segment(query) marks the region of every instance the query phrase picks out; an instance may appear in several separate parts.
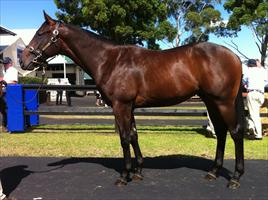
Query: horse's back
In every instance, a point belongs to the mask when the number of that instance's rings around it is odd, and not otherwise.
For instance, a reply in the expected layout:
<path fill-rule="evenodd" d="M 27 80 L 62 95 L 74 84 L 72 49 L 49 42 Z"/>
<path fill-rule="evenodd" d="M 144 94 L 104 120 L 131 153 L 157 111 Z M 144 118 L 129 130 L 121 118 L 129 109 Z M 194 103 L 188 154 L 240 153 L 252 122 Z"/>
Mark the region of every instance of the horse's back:
<path fill-rule="evenodd" d="M 184 100 L 201 91 L 206 93 L 210 93 L 214 96 L 223 96 L 238 91 L 242 74 L 242 69 L 240 59 L 230 50 L 222 46 L 212 43 L 204 42 L 180 47 L 169 50 L 156 52 L 154 56 L 152 52 L 148 57 L 153 60 L 149 62 L 145 80 L 149 80 L 155 84 L 151 88 L 157 88 L 163 96 L 170 94 L 170 96 L 174 95 Z"/>
<path fill-rule="evenodd" d="M 160 51 L 153 51 L 131 46 L 120 47 L 120 54 L 117 58 L 116 65 L 113 72 L 114 76 L 108 81 L 110 86 L 106 89 L 113 92 L 113 94 L 125 101 L 135 98 L 135 106 L 153 106 L 170 105 L 182 102 L 195 94 L 200 92 L 220 97 L 232 92 L 231 90 L 238 90 L 237 84 L 241 77 L 241 64 L 236 55 L 226 48 L 221 46 L 210 43 L 197 43 L 199 44 L 188 45 L 168 50 Z M 118 77 L 121 77 L 119 82 Z"/>

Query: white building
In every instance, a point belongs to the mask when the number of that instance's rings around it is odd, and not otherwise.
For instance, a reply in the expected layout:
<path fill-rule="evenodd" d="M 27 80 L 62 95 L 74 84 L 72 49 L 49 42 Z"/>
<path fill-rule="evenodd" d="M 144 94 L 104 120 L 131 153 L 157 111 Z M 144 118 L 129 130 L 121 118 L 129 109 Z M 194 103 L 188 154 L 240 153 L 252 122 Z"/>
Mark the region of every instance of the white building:
<path fill-rule="evenodd" d="M 22 70 L 19 64 L 18 60 L 22 52 L 25 47 L 30 41 L 36 33 L 37 29 L 14 29 L 9 32 L 17 35 L 0 35 L 0 58 L 7 57 L 5 56 L 11 57 L 14 62 L 15 66 L 18 70 L 21 76 L 36 76 L 41 77 L 42 69 L 40 69 L 35 72 L 31 72 Z M 46 78 L 68 78 L 70 83 L 74 85 L 84 85 L 85 81 L 84 80 L 85 74 L 83 70 L 78 66 L 69 58 L 65 56 L 59 55 L 49 62 L 49 64 L 46 70 Z M 2 28 L 8 31 L 8 30 L 0 26 Z"/>

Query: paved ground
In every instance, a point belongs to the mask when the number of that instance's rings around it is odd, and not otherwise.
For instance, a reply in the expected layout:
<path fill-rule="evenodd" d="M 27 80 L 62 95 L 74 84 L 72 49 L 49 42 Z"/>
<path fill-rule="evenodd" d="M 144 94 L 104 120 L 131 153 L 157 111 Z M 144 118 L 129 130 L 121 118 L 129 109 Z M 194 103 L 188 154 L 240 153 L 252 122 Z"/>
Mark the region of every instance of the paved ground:
<path fill-rule="evenodd" d="M 262 199 L 268 199 L 268 184 L 267 180 L 268 168 L 268 162 L 259 160 L 246 161 L 246 171 L 244 175 L 241 179 L 241 187 L 237 190 L 231 190 L 226 187 L 229 177 L 230 170 L 233 170 L 234 160 L 226 160 L 222 173 L 216 181 L 208 182 L 203 178 L 212 163 L 210 160 L 196 157 L 195 158 L 185 157 L 169 156 L 167 157 L 145 158 L 144 180 L 140 182 L 129 182 L 127 186 L 122 187 L 118 187 L 113 184 L 117 177 L 122 163 L 122 159 L 116 158 L 37 158 L 17 157 L 0 158 L 0 174 L 2 178 L 3 186 L 6 193 L 23 200 L 93 200 L 97 199 L 104 200 L 127 200 L 138 199 L 143 200 L 196 199 L 251 199 L 255 200 Z"/>
<path fill-rule="evenodd" d="M 120 169 L 122 165 L 122 159 L 118 158 L 39 158 L 17 157 L 0 157 L 0 174 L 5 192 L 22 200 L 93 200 L 97 199 L 104 200 L 130 200 L 135 199 L 158 200 L 163 199 L 167 200 L 172 199 L 242 199 L 268 199 L 268 160 L 256 160 L 246 161 L 246 171 L 241 180 L 241 188 L 234 191 L 226 188 L 230 174 L 234 167 L 234 160 L 225 160 L 225 167 L 217 181 L 212 182 L 208 182 L 203 178 L 212 164 L 211 160 L 197 157 L 193 158 L 191 157 L 163 156 L 165 157 L 145 158 L 144 174 L 145 178 L 142 182 L 130 182 L 128 186 L 119 188 L 112 183 L 118 178 Z M 94 98 L 73 98 L 73 106 L 82 105 L 94 105 Z M 41 118 L 41 123 L 76 123 L 74 119 L 69 120 Z M 83 120 L 79 119 L 78 123 L 88 123 L 88 119 Z M 151 125 L 155 123 L 160 124 L 160 121 L 150 120 Z M 96 119 L 95 123 L 104 123 L 97 120 Z M 91 118 L 90 123 L 94 123 Z M 114 123 L 111 119 L 109 123 Z"/>

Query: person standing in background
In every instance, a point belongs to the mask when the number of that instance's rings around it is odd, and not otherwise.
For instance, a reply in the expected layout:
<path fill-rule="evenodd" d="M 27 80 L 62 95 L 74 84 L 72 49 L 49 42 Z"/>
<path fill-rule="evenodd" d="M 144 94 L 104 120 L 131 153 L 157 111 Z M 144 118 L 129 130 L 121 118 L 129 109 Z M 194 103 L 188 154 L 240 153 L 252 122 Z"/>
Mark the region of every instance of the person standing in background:
<path fill-rule="evenodd" d="M 13 84 L 17 83 L 18 79 L 18 74 L 17 70 L 13 67 L 13 63 L 11 59 L 8 57 L 6 57 L 0 62 L 4 64 L 4 69 L 2 74 L 0 77 L 0 81 L 9 84 Z M 2 130 L 6 132 L 7 119 L 6 110 L 6 103 L 4 99 L 4 92 L 0 97 L 0 110 L 2 114 Z M 0 181 L 0 200 L 17 200 L 14 198 L 10 198 L 5 195 L 3 189 L 1 181 L 1 178 Z M 0 86 L 1 88 L 2 86 L 2 82 Z"/>
<path fill-rule="evenodd" d="M 249 129 L 250 139 L 254 139 L 261 140 L 262 138 L 262 127 L 260 115 L 260 108 L 261 106 L 264 102 L 264 88 L 267 80 L 266 79 L 266 72 L 264 68 L 257 59 L 249 59 L 247 64 L 248 68 L 246 72 L 243 77 L 243 81 L 244 83 L 247 87 L 247 91 L 248 93 L 246 99 L 246 105 L 248 109 L 249 114 L 248 119 L 248 125 Z"/>
<path fill-rule="evenodd" d="M 0 81 L 4 82 L 6 84 L 16 84 L 18 81 L 18 73 L 17 69 L 13 66 L 13 62 L 11 58 L 7 57 L 5 57 L 2 62 L 4 66 L 3 74 L 0 78 Z M 6 106 L 5 97 L 5 93 L 3 93 L 0 98 L 0 110 L 2 114 L 2 132 L 7 132 L 7 119 Z M 0 87 L 2 87 L 2 83 L 1 85 Z"/>

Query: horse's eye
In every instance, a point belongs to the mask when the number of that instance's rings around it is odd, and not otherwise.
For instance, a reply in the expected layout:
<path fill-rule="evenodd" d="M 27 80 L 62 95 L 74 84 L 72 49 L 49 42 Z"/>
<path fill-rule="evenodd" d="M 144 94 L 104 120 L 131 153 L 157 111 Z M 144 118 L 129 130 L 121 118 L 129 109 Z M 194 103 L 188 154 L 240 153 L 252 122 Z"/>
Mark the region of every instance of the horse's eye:
<path fill-rule="evenodd" d="M 36 33 L 38 34 L 36 35 L 41 36 L 46 33 L 50 33 L 50 31 L 48 30 L 41 30 Z"/>

